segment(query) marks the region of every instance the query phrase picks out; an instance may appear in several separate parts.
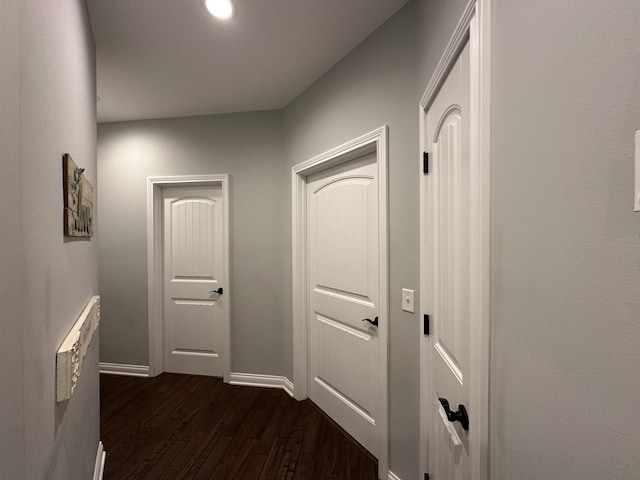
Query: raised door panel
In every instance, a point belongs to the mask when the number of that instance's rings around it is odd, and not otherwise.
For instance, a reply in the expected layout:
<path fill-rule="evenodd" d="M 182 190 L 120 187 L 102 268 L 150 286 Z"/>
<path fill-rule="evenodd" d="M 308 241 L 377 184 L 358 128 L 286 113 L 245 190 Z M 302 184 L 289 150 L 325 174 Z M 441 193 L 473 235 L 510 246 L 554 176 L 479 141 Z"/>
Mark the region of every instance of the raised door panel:
<path fill-rule="evenodd" d="M 469 255 L 470 250 L 469 235 L 469 164 L 468 155 L 463 155 L 461 113 L 457 106 L 448 109 L 442 118 L 433 143 L 434 161 L 433 177 L 436 200 L 435 204 L 434 227 L 438 260 L 435 264 L 435 304 L 434 346 L 448 372 L 442 375 L 452 374 L 462 386 L 464 382 L 464 371 L 468 371 L 469 339 L 469 300 L 470 296 Z"/>
<path fill-rule="evenodd" d="M 465 453 L 463 440 L 453 426 L 448 420 L 442 406 L 440 406 L 437 398 L 434 399 L 436 407 L 432 411 L 431 423 L 433 427 L 431 432 L 430 441 L 438 445 L 429 468 L 429 472 L 433 480 L 465 480 L 465 472 L 469 471 L 468 457 Z"/>
<path fill-rule="evenodd" d="M 371 281 L 369 240 L 371 236 L 372 224 L 370 215 L 372 178 L 349 176 L 329 181 L 311 193 L 314 195 L 315 219 L 312 225 L 315 241 L 315 287 L 328 293 L 335 292 L 352 298 L 353 300 L 371 302 L 371 293 L 373 286 Z"/>
<path fill-rule="evenodd" d="M 371 397 L 370 363 L 375 359 L 375 353 L 371 347 L 373 337 L 371 333 L 349 327 L 340 322 L 317 314 L 314 324 L 314 341 L 311 346 L 315 357 L 322 360 L 314 364 L 315 370 L 315 382 L 335 395 L 343 402 L 348 405 L 372 423 L 376 423 L 373 417 L 376 397 Z"/>
<path fill-rule="evenodd" d="M 171 236 L 171 275 L 173 279 L 183 280 L 196 279 L 203 279 L 214 280 L 216 267 L 215 256 L 215 238 L 216 210 L 215 201 L 209 199 L 191 198 L 178 200 L 172 203 L 171 208 L 172 225 Z"/>

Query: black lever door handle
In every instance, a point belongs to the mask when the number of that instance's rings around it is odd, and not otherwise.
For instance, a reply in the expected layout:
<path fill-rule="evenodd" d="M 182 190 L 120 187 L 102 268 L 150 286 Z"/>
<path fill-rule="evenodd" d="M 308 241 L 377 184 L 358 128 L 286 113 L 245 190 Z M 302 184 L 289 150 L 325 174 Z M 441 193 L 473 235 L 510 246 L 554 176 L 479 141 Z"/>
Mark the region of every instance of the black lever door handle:
<path fill-rule="evenodd" d="M 216 290 L 211 290 L 209 293 L 211 294 L 216 293 L 220 295 L 224 294 L 223 293 L 223 288 L 221 287 Z"/>
<path fill-rule="evenodd" d="M 447 419 L 451 422 L 457 421 L 461 423 L 462 428 L 467 432 L 469 428 L 469 420 L 467 412 L 465 407 L 461 403 L 458 407 L 458 411 L 454 412 L 451 411 L 449 403 L 447 399 L 443 398 L 438 398 L 447 416 Z"/>
<path fill-rule="evenodd" d="M 363 319 L 362 321 L 365 322 L 365 321 L 370 323 L 374 326 L 378 327 L 378 317 L 375 317 L 374 321 L 368 318 Z"/>

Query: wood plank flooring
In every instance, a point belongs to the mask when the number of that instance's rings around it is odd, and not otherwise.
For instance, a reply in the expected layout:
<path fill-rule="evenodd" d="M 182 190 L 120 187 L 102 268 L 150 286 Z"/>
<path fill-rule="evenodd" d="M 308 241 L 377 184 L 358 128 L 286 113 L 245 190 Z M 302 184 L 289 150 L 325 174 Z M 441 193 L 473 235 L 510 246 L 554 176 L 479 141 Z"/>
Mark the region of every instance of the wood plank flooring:
<path fill-rule="evenodd" d="M 298 480 L 373 480 L 377 478 L 377 461 L 310 401 L 297 402 L 281 390 L 227 385 L 217 378 L 166 373 L 154 378 L 140 378 L 101 374 L 101 436 L 107 453 L 104 480 L 140 479 L 153 480 L 213 479 Z"/>

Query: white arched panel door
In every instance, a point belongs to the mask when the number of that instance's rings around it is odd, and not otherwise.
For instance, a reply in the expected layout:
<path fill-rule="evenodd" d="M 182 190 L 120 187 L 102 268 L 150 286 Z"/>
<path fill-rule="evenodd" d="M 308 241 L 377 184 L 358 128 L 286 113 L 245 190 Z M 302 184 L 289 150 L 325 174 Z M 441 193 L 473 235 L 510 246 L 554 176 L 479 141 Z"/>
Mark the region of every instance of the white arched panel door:
<path fill-rule="evenodd" d="M 433 480 L 467 480 L 471 478 L 468 419 L 474 407 L 470 402 L 471 345 L 470 324 L 471 277 L 470 262 L 471 247 L 470 236 L 471 215 L 470 152 L 470 46 L 467 42 L 426 114 L 426 143 L 430 156 L 430 170 L 427 179 L 427 237 L 430 286 L 427 298 L 432 324 L 428 357 L 430 386 L 428 394 L 428 446 L 429 472 Z"/>
<path fill-rule="evenodd" d="M 374 152 L 347 163 L 307 177 L 307 221 L 309 289 L 308 335 L 309 355 L 309 397 L 314 402 L 375 456 L 380 456 L 380 416 L 384 414 L 379 401 L 380 393 L 387 386 L 381 385 L 380 364 L 380 341 L 377 326 L 380 315 L 379 266 L 379 189 L 376 156 Z"/>
<path fill-rule="evenodd" d="M 225 310 L 227 306 L 224 295 L 226 287 L 223 242 L 223 199 L 221 186 L 203 187 L 172 187 L 163 189 L 163 254 L 164 286 L 163 337 L 164 341 L 163 360 L 164 371 L 178 373 L 223 376 L 224 372 L 223 356 L 225 352 Z"/>

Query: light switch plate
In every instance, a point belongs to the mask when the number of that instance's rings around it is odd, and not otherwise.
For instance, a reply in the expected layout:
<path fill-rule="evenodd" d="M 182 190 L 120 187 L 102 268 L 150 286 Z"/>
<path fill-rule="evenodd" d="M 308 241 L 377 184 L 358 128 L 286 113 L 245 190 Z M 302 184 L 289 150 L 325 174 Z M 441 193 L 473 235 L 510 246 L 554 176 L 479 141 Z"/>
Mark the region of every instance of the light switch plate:
<path fill-rule="evenodd" d="M 402 291 L 402 310 L 407 312 L 414 313 L 414 290 L 403 288 Z"/>
<path fill-rule="evenodd" d="M 640 211 L 640 130 L 635 133 L 635 190 L 634 207 L 634 211 Z"/>

